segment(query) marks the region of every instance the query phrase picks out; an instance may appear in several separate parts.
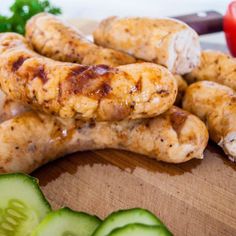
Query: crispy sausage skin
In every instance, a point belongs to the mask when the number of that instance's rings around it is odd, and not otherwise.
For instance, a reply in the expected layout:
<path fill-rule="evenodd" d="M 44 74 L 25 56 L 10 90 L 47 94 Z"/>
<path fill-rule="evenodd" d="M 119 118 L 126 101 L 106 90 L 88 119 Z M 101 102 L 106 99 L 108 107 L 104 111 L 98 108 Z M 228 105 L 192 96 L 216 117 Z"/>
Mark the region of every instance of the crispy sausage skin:
<path fill-rule="evenodd" d="M 178 74 L 184 74 L 189 72 L 198 65 L 200 56 L 200 49 L 199 38 L 196 32 L 185 24 L 179 21 L 171 19 L 132 18 L 125 18 L 111 17 L 102 21 L 93 34 L 94 38 L 96 44 L 106 47 L 122 51 L 141 59 L 163 65 L 168 68 L 172 72 Z"/>
<path fill-rule="evenodd" d="M 191 83 L 204 80 L 213 81 L 229 87 L 235 90 L 236 90 L 236 59 L 222 52 L 210 50 L 206 50 L 201 52 L 201 58 L 199 66 L 194 69 L 193 71 L 188 74 L 187 73 L 184 77 L 188 83 Z"/>
<path fill-rule="evenodd" d="M 172 163 L 179 163 L 187 161 L 193 158 L 203 158 L 203 152 L 207 144 L 208 138 L 208 134 L 205 125 L 200 119 L 177 107 L 173 107 L 163 114 L 155 118 L 145 119 L 114 122 L 78 122 L 74 128 L 72 124 L 67 124 L 68 120 L 63 123 L 55 117 L 33 112 L 24 113 L 20 116 L 4 122 L 0 124 L 0 172 L 25 172 L 29 173 L 40 166 L 61 156 L 78 151 L 108 148 L 122 149 L 146 155 L 151 158 Z"/>
<path fill-rule="evenodd" d="M 188 111 L 196 115 L 204 121 L 207 125 L 211 139 L 223 148 L 224 152 L 228 155 L 231 160 L 236 160 L 236 93 L 230 88 L 226 86 L 218 84 L 219 83 L 208 81 L 201 81 L 193 84 L 188 87 L 183 101 L 183 108 Z"/>
<path fill-rule="evenodd" d="M 31 50 L 22 36 L 12 33 L 4 33 L 0 35 L 0 84 L 3 91 L 9 98 L 30 105 L 35 108 L 50 114 L 58 115 L 64 118 L 76 118 L 85 120 L 94 119 L 101 121 L 107 121 L 127 119 L 133 119 L 156 116 L 162 113 L 171 107 L 175 100 L 177 92 L 177 83 L 174 77 L 168 70 L 161 66 L 150 63 L 140 63 L 121 66 L 116 68 L 112 68 L 104 65 L 86 66 L 70 63 L 65 63 L 56 61 L 40 56 Z"/>
<path fill-rule="evenodd" d="M 46 13 L 41 13 L 32 17 L 28 22 L 26 26 L 26 37 L 36 51 L 43 55 L 52 58 L 56 60 L 67 62 L 75 62 L 81 64 L 91 65 L 100 64 L 104 64 L 112 66 L 117 66 L 127 64 L 135 63 L 136 59 L 129 55 L 121 52 L 106 48 L 100 47 L 87 40 L 78 29 L 72 27 L 61 21 L 53 15 Z"/>

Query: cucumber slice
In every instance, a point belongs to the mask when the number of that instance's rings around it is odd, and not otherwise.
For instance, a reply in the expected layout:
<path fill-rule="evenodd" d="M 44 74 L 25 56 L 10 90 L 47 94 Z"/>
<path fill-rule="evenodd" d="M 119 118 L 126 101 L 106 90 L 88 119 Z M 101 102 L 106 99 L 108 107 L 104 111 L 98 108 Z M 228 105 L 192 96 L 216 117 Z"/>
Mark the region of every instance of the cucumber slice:
<path fill-rule="evenodd" d="M 152 226 L 140 224 L 130 224 L 120 228 L 114 229 L 108 236 L 148 236 L 172 236 L 172 232 L 171 234 L 165 227 L 161 226 Z"/>
<path fill-rule="evenodd" d="M 36 179 L 27 175 L 23 174 L 4 174 L 0 176 L 0 236 L 28 236 L 32 231 L 39 223 L 43 219 L 47 213 L 51 211 L 51 207 L 45 198 L 39 187 Z"/>
<path fill-rule="evenodd" d="M 106 236 L 116 228 L 119 228 L 129 224 L 135 223 L 139 223 L 149 225 L 163 225 L 163 224 L 155 215 L 148 211 L 144 209 L 139 208 L 135 208 L 133 209 L 117 211 L 109 215 L 97 229 L 94 233 L 93 236 Z"/>
<path fill-rule="evenodd" d="M 100 219 L 95 216 L 92 216 L 82 212 L 75 212 L 68 208 L 63 208 L 53 212 L 49 213 L 44 219 L 36 228 L 33 232 L 31 236 L 91 236 L 95 229 L 100 225 L 101 221 Z"/>

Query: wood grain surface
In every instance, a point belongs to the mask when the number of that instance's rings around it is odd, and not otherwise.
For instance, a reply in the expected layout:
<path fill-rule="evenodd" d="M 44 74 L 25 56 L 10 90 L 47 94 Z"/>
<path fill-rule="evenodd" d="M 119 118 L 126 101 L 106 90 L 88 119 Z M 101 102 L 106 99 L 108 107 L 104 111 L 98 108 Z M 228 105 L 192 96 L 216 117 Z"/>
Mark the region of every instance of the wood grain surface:
<path fill-rule="evenodd" d="M 67 206 L 80 211 L 85 211 L 103 218 L 113 211 L 123 208 L 141 207 L 149 209 L 162 219 L 173 233 L 177 236 L 203 236 L 207 235 L 222 236 L 236 235 L 236 164 L 230 162 L 220 149 L 215 145 L 210 143 L 205 151 L 203 160 L 192 160 L 186 163 L 176 165 L 163 163 L 150 159 L 146 157 L 128 152 L 115 150 L 106 150 L 87 152 L 83 152 L 68 156 L 48 164 L 33 173 L 39 180 L 46 197 L 48 198 L 54 209 L 64 206 Z M 90 32 L 91 26 L 83 22 L 83 26 L 87 33 Z"/>

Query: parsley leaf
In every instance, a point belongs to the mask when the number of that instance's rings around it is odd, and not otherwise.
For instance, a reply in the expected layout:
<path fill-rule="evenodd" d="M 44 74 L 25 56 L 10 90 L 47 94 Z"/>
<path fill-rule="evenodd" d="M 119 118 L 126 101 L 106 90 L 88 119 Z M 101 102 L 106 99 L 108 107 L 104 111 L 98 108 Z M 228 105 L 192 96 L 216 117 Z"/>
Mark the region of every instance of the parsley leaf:
<path fill-rule="evenodd" d="M 61 14 L 61 9 L 57 7 L 51 5 L 49 1 L 47 0 L 15 0 L 15 2 L 10 6 L 11 16 L 7 17 L 7 16 L 0 15 L 0 32 L 16 32 L 22 34 L 26 33 L 25 32 L 25 25 L 28 19 L 29 19 L 34 15 L 41 12 L 48 12 L 56 15 Z"/>

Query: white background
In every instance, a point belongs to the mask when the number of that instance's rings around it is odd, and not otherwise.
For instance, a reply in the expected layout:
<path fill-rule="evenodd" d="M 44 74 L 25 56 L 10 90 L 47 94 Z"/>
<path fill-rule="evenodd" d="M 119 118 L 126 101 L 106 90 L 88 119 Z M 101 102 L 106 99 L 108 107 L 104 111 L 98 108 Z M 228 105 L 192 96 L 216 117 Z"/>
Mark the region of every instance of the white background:
<path fill-rule="evenodd" d="M 66 18 L 85 18 L 99 20 L 111 15 L 128 16 L 148 16 L 152 17 L 169 16 L 174 16 L 189 13 L 197 12 L 207 10 L 215 10 L 220 12 L 224 14 L 226 10 L 227 5 L 231 0 L 51 0 L 52 3 L 56 5 L 61 7 L 63 11 L 63 16 Z M 204 41 L 215 42 L 224 44 L 225 43 L 223 34 L 213 34 L 215 35 L 205 36 L 203 38 Z M 0 0 L 0 13 L 6 14 L 8 13 L 7 9 L 12 2 L 12 0 Z"/>

